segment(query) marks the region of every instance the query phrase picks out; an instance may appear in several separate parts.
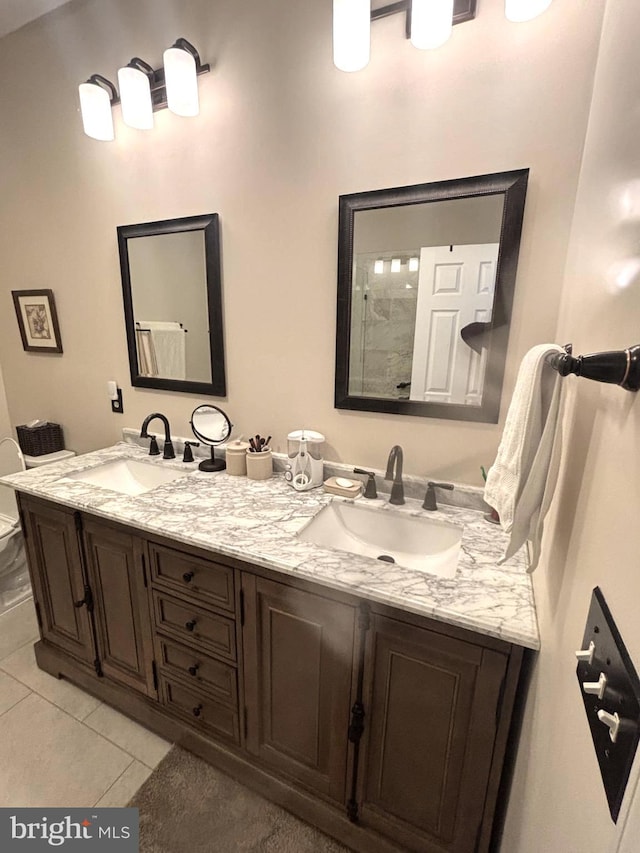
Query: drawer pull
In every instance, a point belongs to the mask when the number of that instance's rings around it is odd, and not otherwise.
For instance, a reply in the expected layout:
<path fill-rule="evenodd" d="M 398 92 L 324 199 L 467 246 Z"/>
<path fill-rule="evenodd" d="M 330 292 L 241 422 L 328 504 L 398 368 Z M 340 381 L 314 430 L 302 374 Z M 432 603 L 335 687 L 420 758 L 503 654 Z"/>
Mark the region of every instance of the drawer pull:
<path fill-rule="evenodd" d="M 184 624 L 187 631 L 193 632 L 196 626 L 196 621 L 195 619 L 192 619 Z"/>
<path fill-rule="evenodd" d="M 191 666 L 187 669 L 190 675 L 195 677 L 197 674 L 200 664 L 196 664 Z"/>
<path fill-rule="evenodd" d="M 194 576 L 194 572 L 192 571 L 188 571 L 190 572 L 185 572 L 182 576 L 183 579 L 185 583 L 189 583 L 193 580 Z"/>
<path fill-rule="evenodd" d="M 203 706 L 204 705 L 200 704 L 199 705 L 193 708 L 192 711 L 194 716 L 196 717 L 200 717 Z"/>

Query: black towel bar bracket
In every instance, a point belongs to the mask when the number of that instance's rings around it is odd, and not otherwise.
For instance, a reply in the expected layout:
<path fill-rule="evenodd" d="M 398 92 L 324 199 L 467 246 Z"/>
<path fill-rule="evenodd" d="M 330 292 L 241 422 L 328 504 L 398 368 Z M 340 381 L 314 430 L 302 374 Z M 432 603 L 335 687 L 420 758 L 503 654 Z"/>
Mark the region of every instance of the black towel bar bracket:
<path fill-rule="evenodd" d="M 565 353 L 557 353 L 549 356 L 546 362 L 563 377 L 571 374 L 605 383 L 616 384 L 629 391 L 637 391 L 640 387 L 640 345 L 634 345 L 624 350 L 600 352 L 576 357 L 572 356 L 572 343 L 564 346 Z"/>

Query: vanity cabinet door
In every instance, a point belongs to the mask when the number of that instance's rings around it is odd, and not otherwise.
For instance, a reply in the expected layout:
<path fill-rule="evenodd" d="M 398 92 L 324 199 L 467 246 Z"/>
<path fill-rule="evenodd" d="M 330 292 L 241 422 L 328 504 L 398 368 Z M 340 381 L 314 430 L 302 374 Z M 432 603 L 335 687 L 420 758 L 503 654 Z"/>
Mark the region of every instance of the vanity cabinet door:
<path fill-rule="evenodd" d="M 138 537 L 84 516 L 83 525 L 86 560 L 94 601 L 94 613 L 100 662 L 104 675 L 147 695 L 156 695 L 153 673 L 153 649 L 143 556 L 143 543 Z"/>
<path fill-rule="evenodd" d="M 66 509 L 20 495 L 21 515 L 36 605 L 43 639 L 76 657 L 93 664 L 96 658 L 89 612 L 87 607 L 83 605 L 86 595 L 86 581 L 84 576 L 78 536 L 78 514 Z"/>
<path fill-rule="evenodd" d="M 345 795 L 355 618 L 353 607 L 299 589 L 244 573 L 242 584 L 245 614 L 243 634 L 246 715 L 246 748 L 257 757 L 264 766 L 334 801 L 344 803 Z"/>
<path fill-rule="evenodd" d="M 376 829 L 411 851 L 473 853 L 477 847 L 495 740 L 500 694 L 508 660 L 505 654 L 376 614 L 372 618 L 365 659 L 365 733 L 361 765 L 360 822 Z"/>

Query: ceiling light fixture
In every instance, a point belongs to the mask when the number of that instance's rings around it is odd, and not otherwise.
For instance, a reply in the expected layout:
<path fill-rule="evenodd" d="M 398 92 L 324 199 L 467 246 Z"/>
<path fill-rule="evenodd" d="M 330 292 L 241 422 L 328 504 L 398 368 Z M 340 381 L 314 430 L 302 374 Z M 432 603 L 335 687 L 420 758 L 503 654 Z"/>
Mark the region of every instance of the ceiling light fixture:
<path fill-rule="evenodd" d="M 523 22 L 531 20 L 544 12 L 551 4 L 552 0 L 505 0 L 505 15 L 507 19 L 513 22 Z"/>
<path fill-rule="evenodd" d="M 91 137 L 103 141 L 114 140 L 112 107 L 121 102 L 123 120 L 128 125 L 137 129 L 152 129 L 154 112 L 167 107 L 176 114 L 182 116 L 197 116 L 199 111 L 197 76 L 210 71 L 210 65 L 201 63 L 197 49 L 184 38 L 180 38 L 163 53 L 164 68 L 154 69 L 142 59 L 135 57 L 117 72 L 121 98 L 112 83 L 97 73 L 79 86 L 80 102 L 84 132 Z"/>
<path fill-rule="evenodd" d="M 371 10 L 371 0 L 333 0 L 333 51 L 334 63 L 340 71 L 359 71 L 369 63 L 370 49 L 370 26 L 372 21 L 398 13 L 406 13 L 405 35 L 417 48 L 426 49 L 438 47 L 448 39 L 453 25 L 475 18 L 476 0 L 402 0 Z"/>

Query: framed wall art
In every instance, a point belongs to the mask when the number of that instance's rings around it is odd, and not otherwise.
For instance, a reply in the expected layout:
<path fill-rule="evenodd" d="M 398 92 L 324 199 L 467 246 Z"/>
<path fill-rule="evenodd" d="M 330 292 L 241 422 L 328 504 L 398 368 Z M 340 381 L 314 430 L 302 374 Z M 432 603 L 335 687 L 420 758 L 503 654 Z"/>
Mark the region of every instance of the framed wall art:
<path fill-rule="evenodd" d="M 59 353 L 63 352 L 54 298 L 52 290 L 46 289 L 38 290 L 18 290 L 12 292 L 19 328 L 24 350 L 31 352 L 48 352 Z"/>

